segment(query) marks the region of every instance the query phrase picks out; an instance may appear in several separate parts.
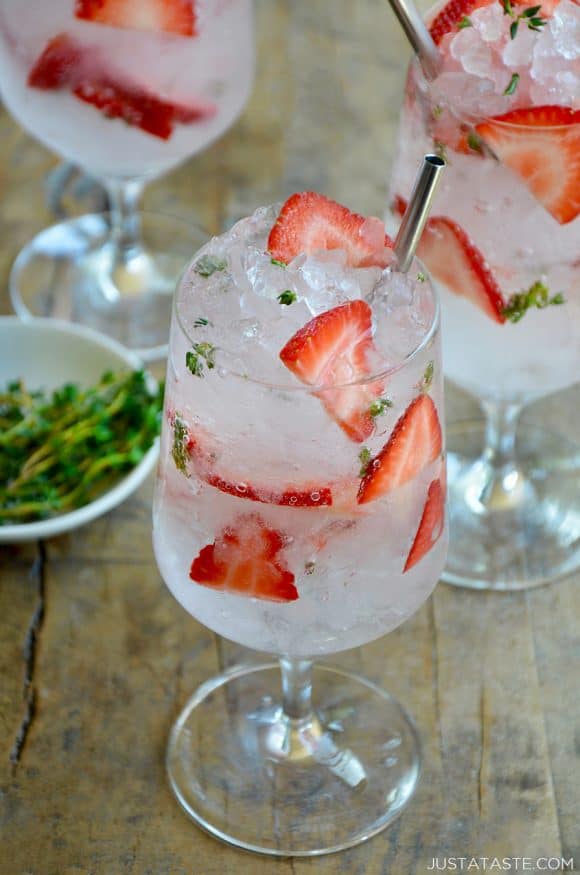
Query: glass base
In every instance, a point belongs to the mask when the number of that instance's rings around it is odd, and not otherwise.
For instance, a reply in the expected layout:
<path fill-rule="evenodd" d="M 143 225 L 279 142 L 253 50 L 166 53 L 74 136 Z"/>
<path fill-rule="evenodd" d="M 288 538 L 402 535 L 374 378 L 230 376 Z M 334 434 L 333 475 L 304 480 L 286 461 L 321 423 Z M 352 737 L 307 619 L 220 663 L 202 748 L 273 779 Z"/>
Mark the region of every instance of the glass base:
<path fill-rule="evenodd" d="M 526 589 L 553 581 L 580 568 L 580 446 L 560 435 L 521 423 L 516 442 L 517 471 L 495 472 L 481 457 L 484 445 L 484 422 L 470 422 L 453 424 L 447 431 L 450 544 L 446 566 L 442 578 L 446 582 L 479 589 L 508 590 Z"/>
<path fill-rule="evenodd" d="M 237 668 L 202 685 L 192 697 L 173 728 L 167 752 L 167 767 L 172 789 L 186 812 L 203 828 L 224 842 L 258 853 L 279 856 L 312 856 L 335 852 L 363 842 L 387 827 L 401 812 L 416 788 L 420 770 L 420 752 L 416 730 L 401 706 L 384 691 L 363 678 L 323 665 L 313 666 L 314 721 L 306 723 L 283 717 L 280 706 L 280 668 L 274 664 Z"/>
<path fill-rule="evenodd" d="M 15 260 L 10 277 L 10 293 L 15 312 L 21 317 L 52 317 L 89 326 L 104 333 L 137 352 L 146 361 L 166 356 L 173 295 L 180 273 L 208 236 L 203 230 L 182 220 L 164 215 L 140 213 L 141 248 L 125 258 L 122 264 L 116 263 L 114 248 L 111 243 L 109 214 L 86 215 L 60 223 L 42 231 L 25 246 Z"/>

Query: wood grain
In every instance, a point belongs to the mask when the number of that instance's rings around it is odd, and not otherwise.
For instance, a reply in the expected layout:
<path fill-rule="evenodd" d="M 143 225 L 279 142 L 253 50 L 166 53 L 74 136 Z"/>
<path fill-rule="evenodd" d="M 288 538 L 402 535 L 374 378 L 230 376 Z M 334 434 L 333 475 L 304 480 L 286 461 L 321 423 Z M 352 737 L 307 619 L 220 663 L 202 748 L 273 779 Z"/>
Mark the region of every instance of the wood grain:
<path fill-rule="evenodd" d="M 502 595 L 469 592 L 442 585 L 414 617 L 386 638 L 333 660 L 367 675 L 401 699 L 416 719 L 424 746 L 424 773 L 415 800 L 393 827 L 367 844 L 336 856 L 310 860 L 266 860 L 223 846 L 195 827 L 180 811 L 167 786 L 162 759 L 170 725 L 196 685 L 230 663 L 256 660 L 256 655 L 219 640 L 183 612 L 162 585 L 150 547 L 151 481 L 123 506 L 77 533 L 40 545 L 0 549 L 0 874 L 5 875 L 280 875 L 410 875 L 424 872 L 435 856 L 574 856 L 580 868 L 579 790 L 580 730 L 579 664 L 580 576 L 526 593 Z M 146 205 L 196 221 L 215 233 L 258 206 L 301 188 L 315 187 L 365 213 L 383 213 L 408 49 L 384 0 L 322 2 L 260 0 L 257 4 L 258 64 L 254 95 L 240 120 L 217 144 L 147 190 Z M 0 120 L 0 312 L 10 312 L 6 286 L 9 265 L 19 248 L 35 231 L 52 221 L 44 201 L 43 182 L 56 160 L 21 131 L 4 112 Z M 525 414 L 526 423 L 557 422 L 568 435 L 580 435 L 580 394 L 577 387 L 536 405 Z M 451 420 L 479 415 L 472 400 L 450 388 L 447 413 Z"/>

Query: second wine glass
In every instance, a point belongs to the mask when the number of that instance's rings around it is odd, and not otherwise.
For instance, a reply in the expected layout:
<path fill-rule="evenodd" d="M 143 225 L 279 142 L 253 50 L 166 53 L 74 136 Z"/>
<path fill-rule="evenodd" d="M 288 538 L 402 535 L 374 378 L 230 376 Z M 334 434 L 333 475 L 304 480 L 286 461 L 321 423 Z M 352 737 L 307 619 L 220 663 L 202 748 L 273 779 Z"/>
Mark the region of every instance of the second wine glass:
<path fill-rule="evenodd" d="M 187 224 L 164 217 L 161 230 L 140 215 L 139 202 L 144 185 L 208 146 L 231 125 L 248 100 L 254 73 L 252 0 L 112 0 L 96 4 L 87 0 L 32 0 L 24 5 L 18 0 L 0 0 L 0 87 L 4 103 L 15 118 L 36 138 L 101 181 L 109 194 L 110 215 L 81 217 L 42 232 L 19 253 L 11 276 L 11 299 L 18 315 L 56 315 L 99 328 L 151 358 L 166 346 L 173 287 L 192 245 Z"/>

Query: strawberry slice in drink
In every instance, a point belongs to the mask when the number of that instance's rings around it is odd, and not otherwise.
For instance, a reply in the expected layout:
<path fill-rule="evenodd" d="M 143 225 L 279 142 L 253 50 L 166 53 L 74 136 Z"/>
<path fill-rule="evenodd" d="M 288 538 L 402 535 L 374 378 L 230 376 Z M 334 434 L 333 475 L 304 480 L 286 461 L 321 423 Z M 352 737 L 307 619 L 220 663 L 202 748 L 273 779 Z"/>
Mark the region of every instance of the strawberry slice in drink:
<path fill-rule="evenodd" d="M 215 112 L 215 107 L 207 104 L 184 106 L 158 98 L 136 85 L 116 82 L 110 79 L 104 79 L 82 82 L 72 90 L 76 97 L 98 109 L 107 118 L 122 120 L 131 126 L 137 127 L 143 131 L 164 140 L 168 140 L 172 135 L 176 123 L 186 124 L 210 118 Z"/>
<path fill-rule="evenodd" d="M 54 90 L 67 89 L 79 99 L 93 106 L 108 118 L 123 120 L 129 125 L 164 140 L 170 139 L 176 124 L 187 124 L 210 119 L 217 110 L 216 105 L 206 102 L 180 104 L 157 97 L 142 86 L 106 67 L 96 49 L 81 44 L 67 34 L 63 33 L 52 39 L 46 46 L 28 75 L 28 85 L 43 90 Z"/>
<path fill-rule="evenodd" d="M 347 254 L 347 265 L 352 267 L 387 266 L 392 262 L 392 241 L 385 235 L 383 222 L 377 218 L 368 218 L 352 212 L 342 205 L 316 192 L 304 192 L 292 195 L 284 204 L 268 238 L 267 248 L 274 259 L 287 263 L 301 253 L 311 254 L 319 250 L 341 249 Z"/>
<path fill-rule="evenodd" d="M 192 562 L 189 575 L 192 581 L 212 589 L 224 591 L 239 595 L 277 602 L 288 602 L 298 600 L 299 594 L 294 584 L 295 576 L 288 569 L 281 554 L 285 546 L 284 535 L 268 526 L 258 514 L 248 514 L 238 518 L 235 524 L 224 529 L 212 544 L 203 547 L 198 555 Z"/>
<path fill-rule="evenodd" d="M 425 264 L 434 277 L 447 286 L 450 291 L 469 300 L 497 323 L 502 324 L 507 320 L 504 314 L 505 303 L 500 288 L 482 254 L 459 224 L 446 216 L 433 216 L 428 220 L 417 250 L 417 255 Z M 393 205 L 393 211 L 401 215 L 405 213 L 406 203 L 401 197 L 397 196 Z"/>
<path fill-rule="evenodd" d="M 86 52 L 82 45 L 65 33 L 61 33 L 49 41 L 29 73 L 27 83 L 31 87 L 46 90 L 56 90 L 70 86 L 78 82 L 81 77 L 85 63 Z"/>
<path fill-rule="evenodd" d="M 537 199 L 560 224 L 566 224 L 580 215 L 580 112 L 558 106 L 536 106 L 511 111 L 501 116 L 491 118 L 476 126 L 477 132 L 502 164 L 516 173 Z"/>
<path fill-rule="evenodd" d="M 117 28 L 163 32 L 190 37 L 196 35 L 196 20 L 194 0 L 75 0 L 75 16 L 80 19 Z"/>
<path fill-rule="evenodd" d="M 374 421 L 370 411 L 371 405 L 384 391 L 384 381 L 363 382 L 372 375 L 370 355 L 374 347 L 372 336 L 372 310 L 364 300 L 354 300 L 336 307 L 313 318 L 289 340 L 280 353 L 280 358 L 286 367 L 304 383 L 317 388 L 317 394 L 329 414 L 353 442 L 364 442 L 374 431 Z"/>
<path fill-rule="evenodd" d="M 429 487 L 425 504 L 419 525 L 412 545 L 409 552 L 403 571 L 404 574 L 413 567 L 429 552 L 440 537 L 443 531 L 445 515 L 445 490 L 438 478 L 432 482 Z"/>
<path fill-rule="evenodd" d="M 440 456 L 442 449 L 442 432 L 438 414 L 434 403 L 428 395 L 422 394 L 413 400 L 397 422 L 387 442 L 377 456 L 369 462 L 366 474 L 361 481 L 357 499 L 359 504 L 365 504 L 379 499 L 392 490 L 412 480 Z"/>

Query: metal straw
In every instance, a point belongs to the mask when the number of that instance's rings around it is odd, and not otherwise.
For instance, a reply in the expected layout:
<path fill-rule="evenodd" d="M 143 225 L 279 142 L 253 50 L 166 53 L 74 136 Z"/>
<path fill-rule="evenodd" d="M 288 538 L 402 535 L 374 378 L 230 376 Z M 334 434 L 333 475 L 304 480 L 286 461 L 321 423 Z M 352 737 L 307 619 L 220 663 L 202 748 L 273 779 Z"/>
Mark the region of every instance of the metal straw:
<path fill-rule="evenodd" d="M 390 4 L 404 31 L 414 51 L 417 55 L 427 79 L 431 81 L 435 79 L 440 72 L 441 62 L 441 56 L 422 18 L 412 0 L 389 0 Z"/>
<path fill-rule="evenodd" d="M 423 163 L 417 177 L 416 182 L 394 243 L 394 249 L 400 271 L 404 273 L 408 271 L 425 226 L 438 183 L 442 172 L 446 165 L 444 160 L 435 155 L 429 154 L 424 156 Z"/>

